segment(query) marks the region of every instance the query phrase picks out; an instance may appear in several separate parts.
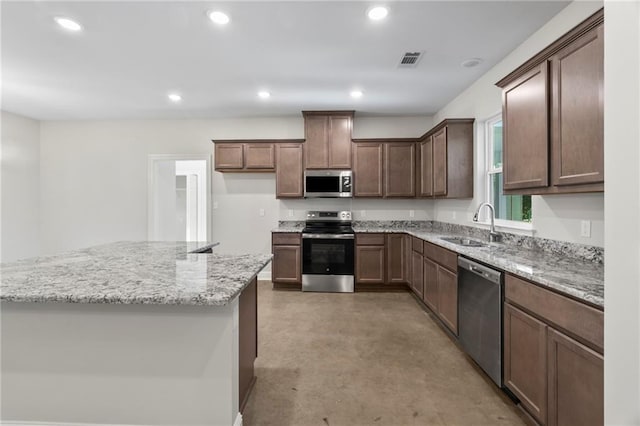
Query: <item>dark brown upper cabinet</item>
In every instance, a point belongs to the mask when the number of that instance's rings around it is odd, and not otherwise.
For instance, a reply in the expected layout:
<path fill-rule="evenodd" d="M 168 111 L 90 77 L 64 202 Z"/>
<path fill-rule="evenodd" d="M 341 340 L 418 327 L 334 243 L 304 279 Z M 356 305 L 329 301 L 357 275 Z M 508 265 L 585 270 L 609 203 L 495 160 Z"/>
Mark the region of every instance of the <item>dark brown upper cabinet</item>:
<path fill-rule="evenodd" d="M 276 147 L 279 143 L 302 142 L 302 140 L 266 139 L 264 140 L 214 140 L 214 166 L 216 171 L 223 172 L 275 172 L 276 166 Z"/>
<path fill-rule="evenodd" d="M 603 76 L 604 72 L 604 14 L 602 8 L 497 83 L 503 90 L 503 165 L 505 194 L 544 194 L 590 192 L 600 192 L 604 190 Z"/>
<path fill-rule="evenodd" d="M 304 194 L 303 175 L 303 169 L 304 159 L 303 155 L 304 151 L 302 143 L 276 144 L 276 198 L 302 198 Z"/>
<path fill-rule="evenodd" d="M 548 64 L 545 62 L 528 72 L 504 88 L 502 96 L 503 108 L 503 140 L 508 142 L 503 143 L 503 168 L 504 190 L 527 188 L 546 187 L 548 183 L 549 152 L 548 145 Z"/>
<path fill-rule="evenodd" d="M 363 139 L 353 144 L 353 169 L 354 197 L 414 198 L 416 180 L 415 176 L 416 156 L 415 140 L 408 142 L 392 142 L 397 139 Z"/>
<path fill-rule="evenodd" d="M 473 127 L 474 119 L 446 119 L 440 123 L 420 138 L 418 145 L 418 152 L 416 178 L 418 188 L 417 197 L 454 198 L 473 198 Z"/>
<path fill-rule="evenodd" d="M 273 143 L 245 143 L 233 142 L 231 143 L 215 143 L 215 170 L 223 172 L 275 172 L 275 149 Z"/>
<path fill-rule="evenodd" d="M 215 143 L 214 148 L 214 156 L 215 170 L 220 171 L 241 171 L 244 167 L 244 147 L 242 143 Z"/>
<path fill-rule="evenodd" d="M 384 143 L 384 168 L 383 172 L 384 178 L 384 196 L 388 198 L 411 198 L 415 197 L 415 183 L 416 147 L 414 143 Z"/>
<path fill-rule="evenodd" d="M 417 176 L 417 197 L 433 197 L 433 136 L 429 136 L 423 141 L 418 143 L 418 153 L 417 153 L 419 161 L 417 168 L 418 171 Z"/>
<path fill-rule="evenodd" d="M 380 143 L 353 143 L 353 186 L 354 184 L 353 195 L 356 197 L 383 197 L 383 145 Z"/>
<path fill-rule="evenodd" d="M 305 123 L 305 153 L 305 169 L 351 169 L 352 165 L 351 154 L 352 156 L 351 143 L 353 120 L 354 111 L 303 111 Z"/>
<path fill-rule="evenodd" d="M 604 24 L 587 33 L 551 57 L 551 117 L 552 177 L 553 185 L 563 186 L 604 182 L 603 144 L 604 134 L 603 122 L 604 110 L 603 92 L 604 68 Z"/>

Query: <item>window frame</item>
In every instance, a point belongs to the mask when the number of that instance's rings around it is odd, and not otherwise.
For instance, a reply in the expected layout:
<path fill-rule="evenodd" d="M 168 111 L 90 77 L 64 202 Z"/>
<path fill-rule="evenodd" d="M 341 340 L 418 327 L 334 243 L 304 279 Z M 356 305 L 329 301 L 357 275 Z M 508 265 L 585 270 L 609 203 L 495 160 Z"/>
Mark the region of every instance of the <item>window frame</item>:
<path fill-rule="evenodd" d="M 493 162 L 493 138 L 491 130 L 496 122 L 503 122 L 502 111 L 489 117 L 483 122 L 484 128 L 484 152 L 485 156 L 483 168 L 484 190 L 484 202 L 492 203 L 491 184 L 492 175 L 503 173 L 503 162 L 500 163 L 500 167 L 494 167 Z M 504 228 L 510 228 L 525 231 L 529 231 L 533 232 L 534 228 L 533 223 L 534 219 L 532 210 L 531 222 L 520 221 L 495 218 L 495 225 Z M 487 212 L 481 212 L 481 224 L 490 225 L 490 219 Z M 504 141 L 503 143 L 503 153 L 504 151 Z"/>

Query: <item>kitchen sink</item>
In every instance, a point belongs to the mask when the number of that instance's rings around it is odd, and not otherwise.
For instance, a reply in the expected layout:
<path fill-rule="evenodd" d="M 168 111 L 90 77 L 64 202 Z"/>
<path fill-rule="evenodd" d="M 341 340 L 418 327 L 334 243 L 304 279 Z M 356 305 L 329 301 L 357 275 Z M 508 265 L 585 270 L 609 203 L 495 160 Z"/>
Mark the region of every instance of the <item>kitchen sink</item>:
<path fill-rule="evenodd" d="M 440 239 L 457 245 L 469 247 L 484 247 L 488 245 L 484 242 L 464 237 L 441 237 Z"/>

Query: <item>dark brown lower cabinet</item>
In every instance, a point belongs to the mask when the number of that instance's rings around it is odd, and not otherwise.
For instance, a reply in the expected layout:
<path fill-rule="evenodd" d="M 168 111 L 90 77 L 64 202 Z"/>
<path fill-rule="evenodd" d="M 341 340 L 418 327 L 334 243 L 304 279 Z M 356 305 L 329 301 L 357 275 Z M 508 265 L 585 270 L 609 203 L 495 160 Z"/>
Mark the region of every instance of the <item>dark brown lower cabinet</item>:
<path fill-rule="evenodd" d="M 545 424 L 547 416 L 547 389 L 546 370 L 547 355 L 546 351 L 547 337 L 547 325 L 506 302 L 504 308 L 504 384 L 516 396 L 527 411 L 540 423 Z"/>
<path fill-rule="evenodd" d="M 273 256 L 272 263 L 272 282 L 275 284 L 301 284 L 301 235 L 297 233 L 274 233 L 272 236 L 272 252 Z"/>
<path fill-rule="evenodd" d="M 458 334 L 458 307 L 457 274 L 450 271 L 438 265 L 437 270 L 438 292 L 438 315 L 445 325 L 456 335 Z"/>
<path fill-rule="evenodd" d="M 604 389 L 603 356 L 561 333 L 549 328 L 547 341 L 548 347 L 548 418 L 547 425 L 552 426 L 572 425 L 591 426 L 604 425 Z"/>
<path fill-rule="evenodd" d="M 404 284 L 408 282 L 407 277 L 406 258 L 408 257 L 406 239 L 409 237 L 405 234 L 398 233 L 396 234 L 386 234 L 387 266 L 386 270 L 387 276 L 386 282 L 389 284 Z"/>
<path fill-rule="evenodd" d="M 601 339 L 604 325 L 603 313 L 595 308 L 558 294 L 516 277 L 507 274 L 505 280 L 504 327 L 504 384 L 520 401 L 522 405 L 540 424 L 553 426 L 590 425 L 602 425 L 604 421 L 604 375 Z M 562 332 L 555 328 L 562 328 Z"/>
<path fill-rule="evenodd" d="M 416 251 L 411 251 L 412 261 L 412 288 L 415 293 L 421 298 L 423 298 L 424 291 L 423 284 L 423 258 L 422 254 Z"/>
<path fill-rule="evenodd" d="M 376 245 L 366 246 L 356 245 L 356 266 L 355 271 L 356 277 L 356 283 L 363 284 L 385 284 L 385 249 L 384 245 Z"/>
<path fill-rule="evenodd" d="M 254 363 L 258 353 L 257 336 L 257 280 L 255 277 L 252 282 L 244 289 L 239 298 L 238 314 L 239 318 L 238 328 L 239 332 L 239 392 L 240 412 L 243 412 L 250 392 L 255 382 L 254 367 Z"/>
<path fill-rule="evenodd" d="M 424 258 L 423 262 L 424 286 L 424 291 L 423 300 L 432 311 L 436 313 L 438 312 L 438 281 L 437 272 L 438 268 L 437 264 L 428 258 Z"/>

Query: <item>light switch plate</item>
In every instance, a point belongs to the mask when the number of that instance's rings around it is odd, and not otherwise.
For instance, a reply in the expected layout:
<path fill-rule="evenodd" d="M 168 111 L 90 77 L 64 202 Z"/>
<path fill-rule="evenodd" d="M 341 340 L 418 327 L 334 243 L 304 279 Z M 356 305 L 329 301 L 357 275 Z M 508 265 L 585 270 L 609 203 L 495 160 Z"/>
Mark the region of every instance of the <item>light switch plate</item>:
<path fill-rule="evenodd" d="M 265 216 L 265 210 L 264 208 L 260 208 L 259 211 L 259 216 Z"/>
<path fill-rule="evenodd" d="M 366 210 L 362 210 L 361 213 L 361 217 L 364 218 L 366 217 Z"/>
<path fill-rule="evenodd" d="M 289 209 L 288 212 L 288 217 L 293 217 L 294 215 L 294 211 L 293 209 Z"/>
<path fill-rule="evenodd" d="M 414 218 L 415 216 L 415 211 L 413 210 L 409 210 L 409 216 L 410 218 Z"/>
<path fill-rule="evenodd" d="M 582 222 L 581 220 L 581 229 L 580 233 L 581 237 L 591 237 L 591 221 L 587 220 L 583 220 Z"/>

